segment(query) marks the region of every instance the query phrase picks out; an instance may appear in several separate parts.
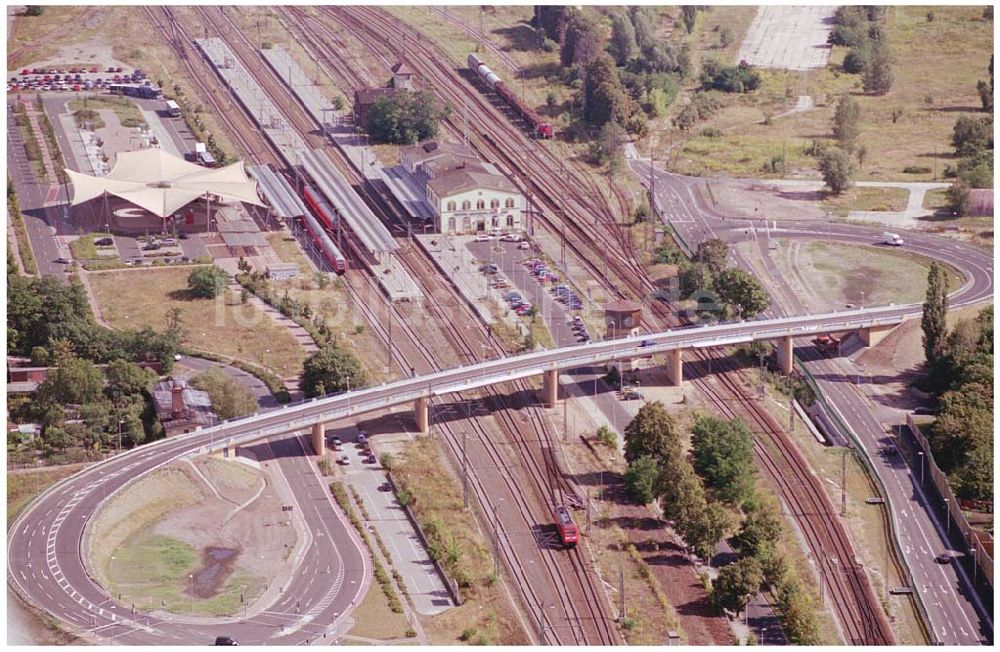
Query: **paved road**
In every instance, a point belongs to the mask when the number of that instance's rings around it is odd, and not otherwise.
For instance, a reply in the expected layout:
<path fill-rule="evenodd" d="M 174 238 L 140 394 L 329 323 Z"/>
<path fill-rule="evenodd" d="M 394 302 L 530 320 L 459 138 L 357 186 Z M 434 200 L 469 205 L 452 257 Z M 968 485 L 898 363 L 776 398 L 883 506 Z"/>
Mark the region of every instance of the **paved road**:
<path fill-rule="evenodd" d="M 848 359 L 827 359 L 813 348 L 808 338 L 796 340 L 796 354 L 816 380 L 833 409 L 850 425 L 887 490 L 890 507 L 904 550 L 904 562 L 909 565 L 930 618 L 936 640 L 948 644 L 975 644 L 992 640 L 992 616 L 972 587 L 971 578 L 962 566 L 936 564 L 935 555 L 954 548 L 947 535 L 938 511 L 903 462 L 878 455 L 881 444 L 893 445 L 881 420 L 873 412 L 873 405 L 853 383 L 857 371 Z M 769 233 L 745 219 L 728 217 L 707 206 L 695 186 L 703 181 L 656 171 L 657 202 L 665 222 L 669 223 L 692 248 L 705 239 L 717 236 L 731 243 L 751 239 L 765 240 Z M 950 296 L 950 307 L 976 304 L 993 295 L 993 252 L 923 232 L 903 232 L 906 250 L 948 263 L 966 274 L 967 282 Z M 779 228 L 770 230 L 770 237 L 826 239 L 876 246 L 882 238 L 880 229 L 827 221 L 781 222 Z M 802 314 L 806 310 L 773 265 L 767 265 L 771 288 L 794 313 Z M 648 162 L 634 159 L 629 164 L 643 181 L 649 178 Z M 767 315 L 776 317 L 785 313 L 779 306 L 772 306 Z M 734 262 L 748 268 L 747 262 L 734 255 Z"/>
<path fill-rule="evenodd" d="M 257 456 L 263 464 L 277 463 L 294 493 L 294 507 L 312 528 L 310 544 L 294 577 L 282 588 L 269 608 L 245 620 L 230 623 L 217 619 L 185 619 L 177 616 L 134 614 L 107 594 L 86 571 L 78 547 L 90 516 L 109 495 L 126 482 L 190 452 L 193 443 L 203 438 L 185 436 L 158 442 L 91 467 L 48 490 L 12 527 L 8 543 L 8 579 L 27 597 L 62 622 L 97 639 L 132 644 L 208 644 L 218 635 L 234 635 L 243 643 L 300 644 L 332 632 L 368 587 L 371 573 L 369 558 L 356 534 L 332 503 L 329 490 L 316 474 L 297 437 L 283 437 L 257 447 Z"/>
<path fill-rule="evenodd" d="M 55 276 L 65 280 L 65 266 L 54 261 L 61 256 L 54 235 L 54 230 L 49 224 L 57 224 L 61 217 L 61 208 L 45 208 L 45 202 L 49 187 L 49 183 L 40 184 L 26 155 L 23 141 L 20 131 L 14 123 L 14 114 L 8 111 L 8 141 L 7 150 L 8 172 L 12 178 L 26 226 L 26 230 L 39 271 L 42 276 Z"/>

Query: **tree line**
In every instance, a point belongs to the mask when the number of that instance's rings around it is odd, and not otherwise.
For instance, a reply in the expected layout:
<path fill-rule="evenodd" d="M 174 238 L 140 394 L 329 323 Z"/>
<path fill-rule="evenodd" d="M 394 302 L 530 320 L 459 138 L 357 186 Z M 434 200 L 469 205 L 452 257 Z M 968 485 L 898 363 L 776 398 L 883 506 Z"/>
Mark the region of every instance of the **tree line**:
<path fill-rule="evenodd" d="M 645 404 L 625 429 L 626 489 L 635 501 L 642 504 L 656 503 L 690 550 L 710 564 L 719 540 L 729 538 L 739 557 L 737 561 L 722 568 L 712 584 L 711 599 L 716 608 L 738 612 L 750 597 L 764 589 L 772 591 L 786 633 L 795 644 L 814 644 L 819 641 L 814 600 L 803 589 L 801 581 L 777 548 L 783 529 L 780 515 L 773 501 L 762 496 L 756 488 L 757 476 L 753 456 L 753 435 L 742 421 L 721 419 L 713 416 L 698 416 L 692 428 L 690 460 L 683 450 L 682 433 L 662 403 L 658 401 Z"/>
<path fill-rule="evenodd" d="M 938 416 L 926 432 L 934 459 L 947 476 L 952 489 L 959 498 L 993 501 L 993 414 L 993 306 L 983 308 L 975 318 L 960 320 L 950 331 L 947 326 L 947 311 L 948 279 L 946 270 L 939 263 L 932 263 L 928 276 L 928 287 L 922 315 L 923 343 L 927 374 L 917 385 L 934 396 L 938 407 Z"/>

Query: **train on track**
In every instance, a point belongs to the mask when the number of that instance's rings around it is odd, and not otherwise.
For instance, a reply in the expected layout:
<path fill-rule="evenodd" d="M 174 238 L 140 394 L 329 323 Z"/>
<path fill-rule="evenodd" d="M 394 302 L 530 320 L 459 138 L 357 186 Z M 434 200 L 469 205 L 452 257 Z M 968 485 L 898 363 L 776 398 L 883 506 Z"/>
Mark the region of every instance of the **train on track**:
<path fill-rule="evenodd" d="M 316 189 L 308 185 L 304 185 L 302 195 L 308 209 L 303 218 L 304 227 L 312 240 L 336 273 L 341 274 L 346 273 L 347 265 L 346 259 L 329 234 L 335 227 L 337 216 L 334 209 Z M 315 212 L 315 218 L 310 211 Z"/>
<path fill-rule="evenodd" d="M 559 505 L 554 508 L 553 513 L 553 517 L 559 539 L 563 546 L 572 547 L 578 543 L 579 539 L 579 531 L 568 510 L 565 506 Z"/>
<path fill-rule="evenodd" d="M 467 60 L 469 69 L 475 74 L 491 89 L 512 109 L 520 115 L 529 125 L 534 137 L 546 139 L 552 138 L 554 134 L 553 126 L 544 120 L 532 109 L 519 98 L 515 94 L 476 54 L 469 54 Z"/>

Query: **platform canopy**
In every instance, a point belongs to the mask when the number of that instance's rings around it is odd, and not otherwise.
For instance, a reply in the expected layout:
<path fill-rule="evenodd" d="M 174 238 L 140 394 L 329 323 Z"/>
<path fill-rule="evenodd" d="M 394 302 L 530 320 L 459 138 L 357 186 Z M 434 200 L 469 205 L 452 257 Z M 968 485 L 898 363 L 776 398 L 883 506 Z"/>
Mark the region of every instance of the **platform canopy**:
<path fill-rule="evenodd" d="M 108 193 L 134 204 L 162 218 L 172 214 L 189 203 L 209 194 L 217 196 L 226 201 L 239 201 L 263 207 L 256 191 L 256 183 L 247 174 L 241 161 L 222 168 L 210 169 L 186 161 L 160 149 L 147 149 L 119 153 L 111 171 L 104 177 L 93 176 L 65 169 L 73 188 L 72 204 L 77 205 Z"/>

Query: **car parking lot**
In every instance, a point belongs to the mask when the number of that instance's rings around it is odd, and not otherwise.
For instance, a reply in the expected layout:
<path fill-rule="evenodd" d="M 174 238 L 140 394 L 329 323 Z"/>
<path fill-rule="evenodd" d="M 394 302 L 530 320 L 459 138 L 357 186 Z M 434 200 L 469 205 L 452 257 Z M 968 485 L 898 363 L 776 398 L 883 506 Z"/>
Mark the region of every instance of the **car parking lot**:
<path fill-rule="evenodd" d="M 121 67 L 105 67 L 92 66 L 88 68 L 42 68 L 22 69 L 19 74 L 11 74 L 8 80 L 8 92 L 31 91 L 66 91 L 75 92 L 108 89 L 111 85 L 120 84 L 152 85 L 145 72 L 138 69 L 128 72 Z"/>

